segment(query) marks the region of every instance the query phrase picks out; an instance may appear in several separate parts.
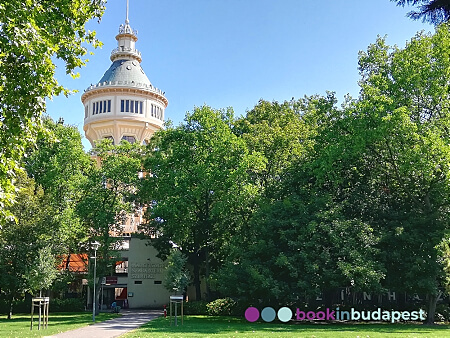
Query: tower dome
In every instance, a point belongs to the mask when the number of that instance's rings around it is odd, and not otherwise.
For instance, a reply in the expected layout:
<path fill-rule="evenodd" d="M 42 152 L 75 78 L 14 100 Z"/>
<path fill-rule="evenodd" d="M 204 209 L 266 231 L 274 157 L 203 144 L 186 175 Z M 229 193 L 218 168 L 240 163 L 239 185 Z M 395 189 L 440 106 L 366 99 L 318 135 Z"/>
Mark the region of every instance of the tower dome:
<path fill-rule="evenodd" d="M 143 143 L 150 139 L 154 132 L 162 128 L 164 121 L 164 111 L 168 104 L 165 93 L 153 86 L 141 66 L 141 54 L 135 47 L 137 36 L 137 31 L 133 30 L 129 24 L 127 7 L 126 22 L 119 27 L 119 33 L 116 37 L 119 46 L 113 50 L 110 57 L 112 64 L 99 81 L 85 90 L 81 97 L 85 109 L 84 130 L 87 138 L 93 146 L 95 141 L 109 137 L 116 144 L 122 140 Z"/>

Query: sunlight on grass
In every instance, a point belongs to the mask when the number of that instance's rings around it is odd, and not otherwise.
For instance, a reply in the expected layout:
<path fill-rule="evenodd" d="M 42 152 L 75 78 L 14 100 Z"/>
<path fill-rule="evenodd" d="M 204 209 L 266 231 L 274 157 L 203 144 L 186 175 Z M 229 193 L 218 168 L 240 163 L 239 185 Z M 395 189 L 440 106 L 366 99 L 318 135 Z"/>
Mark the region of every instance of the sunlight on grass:
<path fill-rule="evenodd" d="M 50 336 L 62 332 L 86 326 L 92 324 L 92 314 L 87 312 L 81 313 L 50 313 L 48 328 L 46 329 L 37 330 L 38 321 L 35 314 L 34 319 L 33 331 L 30 331 L 30 314 L 24 314 L 14 315 L 11 320 L 6 319 L 5 315 L 0 315 L 0 337 L 4 338 L 9 337 L 37 337 Z M 104 313 L 100 313 L 96 318 L 96 322 L 99 322 L 120 316 L 118 314 Z"/>
<path fill-rule="evenodd" d="M 330 337 L 346 338 L 357 337 L 361 338 L 384 337 L 429 337 L 433 338 L 450 337 L 450 330 L 448 325 L 439 325 L 431 327 L 418 324 L 391 324 L 387 323 L 375 324 L 360 323 L 356 324 L 328 324 L 324 323 L 308 324 L 299 324 L 295 323 L 285 324 L 279 322 L 267 323 L 262 322 L 250 323 L 243 319 L 227 317 L 185 316 L 184 325 L 176 327 L 171 326 L 169 318 L 161 317 L 150 322 L 138 329 L 125 335 L 126 338 L 149 337 L 169 337 L 173 338 L 180 337 L 280 337 L 284 338 L 293 337 L 306 337 L 317 338 Z"/>

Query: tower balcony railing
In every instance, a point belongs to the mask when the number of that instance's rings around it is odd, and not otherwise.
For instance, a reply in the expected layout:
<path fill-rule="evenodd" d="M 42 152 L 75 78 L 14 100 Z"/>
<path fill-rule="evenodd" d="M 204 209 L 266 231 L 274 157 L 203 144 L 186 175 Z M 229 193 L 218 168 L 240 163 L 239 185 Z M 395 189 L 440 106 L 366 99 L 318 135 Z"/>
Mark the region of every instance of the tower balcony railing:
<path fill-rule="evenodd" d="M 138 31 L 131 28 L 129 24 L 121 24 L 119 28 L 119 34 L 128 34 L 137 35 L 138 33 Z"/>
<path fill-rule="evenodd" d="M 150 84 L 150 85 L 143 83 L 137 83 L 134 81 L 107 81 L 95 84 L 91 84 L 88 88 L 83 91 L 87 92 L 94 89 L 102 87 L 110 87 L 108 86 L 115 87 L 135 87 L 141 89 L 158 94 L 162 96 L 165 96 L 165 92 L 157 88 Z"/>
<path fill-rule="evenodd" d="M 121 46 L 112 50 L 111 55 L 111 57 L 115 55 L 116 54 L 120 54 L 124 53 L 129 54 L 136 57 L 141 58 L 141 52 L 136 49 L 135 49 L 128 47 Z"/>

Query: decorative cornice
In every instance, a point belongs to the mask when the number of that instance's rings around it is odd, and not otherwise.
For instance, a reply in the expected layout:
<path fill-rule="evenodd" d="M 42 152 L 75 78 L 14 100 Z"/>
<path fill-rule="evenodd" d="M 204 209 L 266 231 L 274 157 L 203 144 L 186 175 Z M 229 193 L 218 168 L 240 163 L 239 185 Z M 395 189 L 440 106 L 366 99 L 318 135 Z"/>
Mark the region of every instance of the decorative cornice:
<path fill-rule="evenodd" d="M 168 99 L 164 96 L 165 92 L 163 92 L 159 89 L 151 85 L 124 81 L 114 81 L 116 82 L 108 81 L 110 82 L 105 82 L 92 85 L 85 90 L 81 97 L 81 101 L 84 103 L 89 98 L 98 94 L 107 93 L 130 93 L 139 94 L 152 97 L 160 101 L 167 107 L 168 103 Z"/>

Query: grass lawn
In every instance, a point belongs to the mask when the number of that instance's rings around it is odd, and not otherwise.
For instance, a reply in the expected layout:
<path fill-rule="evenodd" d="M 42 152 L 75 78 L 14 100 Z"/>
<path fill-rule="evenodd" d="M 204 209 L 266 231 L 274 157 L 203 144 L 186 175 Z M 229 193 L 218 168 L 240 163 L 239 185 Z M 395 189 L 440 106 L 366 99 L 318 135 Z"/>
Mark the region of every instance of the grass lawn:
<path fill-rule="evenodd" d="M 78 328 L 92 324 L 92 313 L 84 312 L 79 313 L 49 313 L 49 319 L 48 328 L 46 329 L 37 330 L 38 324 L 38 316 L 34 315 L 34 320 L 33 331 L 30 331 L 31 314 L 24 314 L 14 315 L 11 320 L 6 319 L 6 315 L 0 315 L 0 337 L 4 338 L 8 337 L 37 337 L 50 336 L 62 332 Z M 105 313 L 100 313 L 96 318 L 96 322 L 98 322 L 117 317 L 119 314 Z"/>
<path fill-rule="evenodd" d="M 176 327 L 170 325 L 170 319 L 161 317 L 150 322 L 140 328 L 125 335 L 126 338 L 149 337 L 249 337 L 307 337 L 316 338 L 329 337 L 346 338 L 357 337 L 361 338 L 384 337 L 450 337 L 450 326 L 446 325 L 426 326 L 419 324 L 392 324 L 388 323 L 374 324 L 361 323 L 355 324 L 342 324 L 338 323 L 326 324 L 299 324 L 295 323 L 289 324 L 279 323 L 268 323 L 260 322 L 250 323 L 243 319 L 224 317 L 190 316 L 185 316 L 184 325 Z"/>

